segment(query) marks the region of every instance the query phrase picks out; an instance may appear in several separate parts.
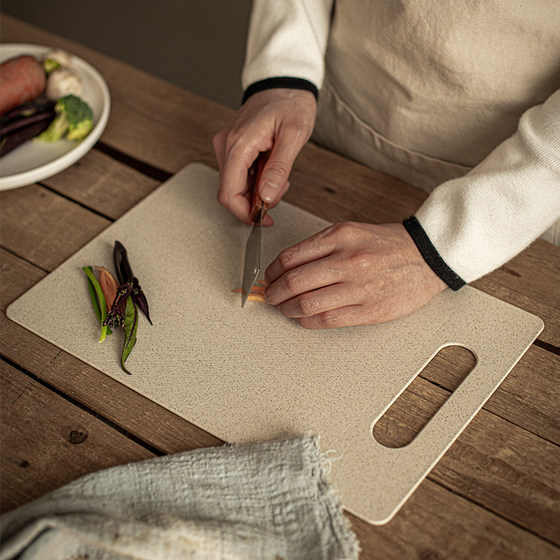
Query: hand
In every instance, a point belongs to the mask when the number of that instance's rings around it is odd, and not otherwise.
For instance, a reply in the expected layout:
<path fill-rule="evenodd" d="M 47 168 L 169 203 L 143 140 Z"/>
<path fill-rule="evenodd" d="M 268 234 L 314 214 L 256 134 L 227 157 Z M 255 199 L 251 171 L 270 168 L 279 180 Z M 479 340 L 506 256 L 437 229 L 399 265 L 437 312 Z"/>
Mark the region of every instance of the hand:
<path fill-rule="evenodd" d="M 213 143 L 220 171 L 220 182 L 218 201 L 242 221 L 248 224 L 252 223 L 249 217 L 250 199 L 247 182 L 249 169 L 260 152 L 271 151 L 257 187 L 261 197 L 271 208 L 278 203 L 289 187 L 288 177 L 296 157 L 311 135 L 316 118 L 316 101 L 312 93 L 308 91 L 280 88 L 262 91 L 251 96 L 239 110 L 231 121 L 214 136 Z M 273 219 L 267 214 L 262 225 L 272 225 Z"/>
<path fill-rule="evenodd" d="M 265 273 L 265 279 L 269 284 L 265 293 L 268 303 L 278 306 L 279 310 L 288 317 L 297 319 L 303 327 L 314 329 L 373 324 L 387 322 L 409 314 L 421 307 L 446 288 L 446 284 L 427 265 L 403 225 L 399 224 L 374 225 L 362 223 L 345 222 L 331 226 L 309 238 L 285 250 L 270 264 Z"/>

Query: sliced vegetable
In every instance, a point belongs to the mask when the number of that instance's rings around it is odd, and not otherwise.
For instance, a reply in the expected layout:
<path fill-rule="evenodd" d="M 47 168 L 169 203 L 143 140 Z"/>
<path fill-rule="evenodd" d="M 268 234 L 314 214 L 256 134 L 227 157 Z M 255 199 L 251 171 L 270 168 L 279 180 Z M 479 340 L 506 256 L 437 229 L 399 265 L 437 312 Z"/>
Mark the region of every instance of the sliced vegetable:
<path fill-rule="evenodd" d="M 247 301 L 256 301 L 264 303 L 268 302 L 267 301 L 265 296 L 265 292 L 267 285 L 265 281 L 258 280 L 252 288 L 247 297 Z M 235 293 L 239 293 L 244 292 L 242 288 L 231 290 Z"/>

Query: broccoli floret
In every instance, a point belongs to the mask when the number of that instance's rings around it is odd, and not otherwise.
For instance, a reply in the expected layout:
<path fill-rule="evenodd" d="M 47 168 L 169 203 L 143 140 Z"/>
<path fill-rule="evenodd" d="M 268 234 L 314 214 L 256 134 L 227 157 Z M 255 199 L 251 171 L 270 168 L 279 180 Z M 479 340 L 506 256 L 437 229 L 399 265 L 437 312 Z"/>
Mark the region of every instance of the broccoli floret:
<path fill-rule="evenodd" d="M 56 60 L 50 58 L 46 58 L 48 59 L 43 60 L 43 67 L 44 69 L 46 74 L 50 74 L 53 71 L 61 66 L 59 62 Z"/>
<path fill-rule="evenodd" d="M 71 94 L 58 100 L 55 106 L 56 116 L 47 129 L 36 138 L 40 141 L 54 142 L 59 140 L 65 136 L 70 140 L 79 141 L 86 137 L 93 127 L 92 114 L 91 107 L 84 101 L 75 95 Z"/>

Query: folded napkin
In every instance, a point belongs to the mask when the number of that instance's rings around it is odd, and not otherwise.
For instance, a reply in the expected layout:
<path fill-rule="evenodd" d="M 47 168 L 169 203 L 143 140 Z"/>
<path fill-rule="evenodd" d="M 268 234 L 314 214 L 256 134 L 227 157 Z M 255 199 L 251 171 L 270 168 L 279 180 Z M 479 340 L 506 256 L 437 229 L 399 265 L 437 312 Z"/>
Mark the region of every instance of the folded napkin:
<path fill-rule="evenodd" d="M 317 437 L 305 435 L 292 439 L 247 445 L 204 448 L 111 468 L 86 476 L 0 517 L 0 560 L 91 560 L 266 559 L 274 560 L 305 559 L 337 560 L 358 558 L 358 543 L 348 524 L 333 490 L 324 478 L 328 462 L 320 452 Z"/>

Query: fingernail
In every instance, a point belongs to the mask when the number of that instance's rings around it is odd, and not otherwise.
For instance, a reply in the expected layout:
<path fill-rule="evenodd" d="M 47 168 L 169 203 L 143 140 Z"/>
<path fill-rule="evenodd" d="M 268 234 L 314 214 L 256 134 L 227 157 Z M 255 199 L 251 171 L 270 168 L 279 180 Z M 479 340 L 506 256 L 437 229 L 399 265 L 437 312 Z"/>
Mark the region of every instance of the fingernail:
<path fill-rule="evenodd" d="M 264 183 L 264 184 L 261 190 L 261 197 L 263 201 L 269 203 L 274 201 L 277 195 L 279 188 L 279 184 L 272 182 L 268 181 Z"/>

